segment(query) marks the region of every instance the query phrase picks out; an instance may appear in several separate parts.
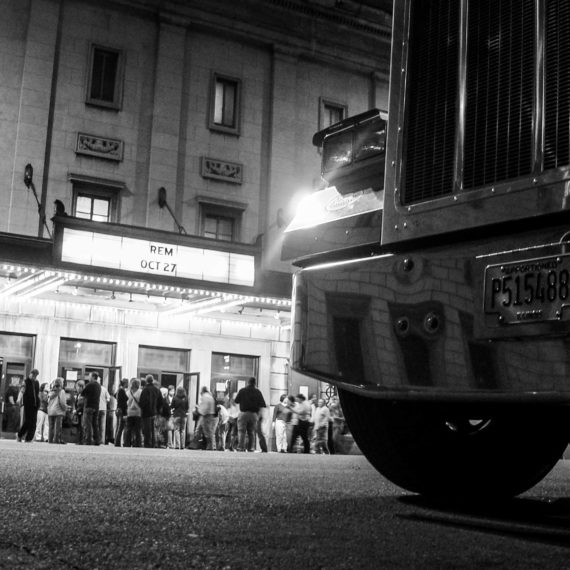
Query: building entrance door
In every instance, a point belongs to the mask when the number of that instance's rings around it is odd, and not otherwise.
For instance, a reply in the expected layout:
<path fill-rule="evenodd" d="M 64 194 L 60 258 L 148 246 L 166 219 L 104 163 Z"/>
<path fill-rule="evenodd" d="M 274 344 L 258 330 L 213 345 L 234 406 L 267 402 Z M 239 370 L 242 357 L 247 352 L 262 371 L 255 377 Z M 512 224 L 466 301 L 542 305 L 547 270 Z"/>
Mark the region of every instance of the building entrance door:
<path fill-rule="evenodd" d="M 83 366 L 62 366 L 61 375 L 65 381 L 66 392 L 73 394 L 78 380 L 83 380 L 87 382 L 91 373 L 96 372 L 101 380 L 101 384 L 108 390 L 111 395 L 115 394 L 119 386 L 122 370 L 122 366 L 112 366 L 87 365 Z"/>
<path fill-rule="evenodd" d="M 158 383 L 160 387 L 168 388 L 169 386 L 173 386 L 176 388 L 181 385 L 184 385 L 184 373 L 178 372 L 160 371 L 154 374 L 158 379 Z"/>
<path fill-rule="evenodd" d="M 0 435 L 9 434 L 13 435 L 19 428 L 20 420 L 20 409 L 16 402 L 20 387 L 31 367 L 31 359 L 21 359 L 0 356 Z"/>
<path fill-rule="evenodd" d="M 32 368 L 33 357 L 35 349 L 35 336 L 6 333 L 0 333 L 0 433 L 5 437 L 15 438 L 15 432 L 19 429 L 20 419 L 20 409 L 16 402 L 20 385 L 29 373 Z M 42 377 L 40 370 L 40 378 Z"/>

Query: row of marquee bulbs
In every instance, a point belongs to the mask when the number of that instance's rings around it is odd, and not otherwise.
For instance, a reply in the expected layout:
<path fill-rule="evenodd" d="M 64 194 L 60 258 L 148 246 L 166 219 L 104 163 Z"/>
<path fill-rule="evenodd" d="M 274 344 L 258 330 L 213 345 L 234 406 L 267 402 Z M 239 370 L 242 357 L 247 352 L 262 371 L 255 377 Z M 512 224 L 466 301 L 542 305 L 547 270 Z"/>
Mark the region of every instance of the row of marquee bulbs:
<path fill-rule="evenodd" d="M 83 281 L 89 284 L 93 284 L 114 285 L 120 287 L 125 287 L 140 291 L 141 290 L 148 293 L 152 291 L 160 292 L 163 294 L 170 292 L 182 295 L 198 295 L 214 297 L 223 297 L 226 299 L 233 299 L 251 303 L 251 302 L 265 304 L 287 307 L 291 307 L 291 301 L 287 299 L 282 299 L 244 295 L 199 289 L 186 288 L 164 285 L 149 284 L 142 281 L 138 281 L 114 278 L 98 277 L 58 271 L 48 270 L 44 270 L 19 266 L 5 265 L 2 270 L 6 271 L 20 273 L 29 273 L 33 274 L 40 271 L 44 273 L 46 277 L 55 276 L 62 278 L 68 281 Z"/>
<path fill-rule="evenodd" d="M 188 320 L 205 324 L 248 327 L 256 329 L 260 328 L 267 329 L 273 329 L 285 331 L 291 328 L 291 324 L 279 324 L 259 323 L 248 321 L 244 321 L 232 319 L 223 319 L 193 315 L 189 315 Z M 25 302 L 40 305 L 63 305 L 68 306 L 70 305 L 79 307 L 84 305 L 80 303 L 59 302 L 51 299 L 45 299 L 29 298 Z M 111 313 L 117 310 L 112 307 L 98 307 L 99 311 L 107 312 Z M 138 309 L 128 309 L 127 312 L 132 313 L 138 313 L 145 312 Z"/>

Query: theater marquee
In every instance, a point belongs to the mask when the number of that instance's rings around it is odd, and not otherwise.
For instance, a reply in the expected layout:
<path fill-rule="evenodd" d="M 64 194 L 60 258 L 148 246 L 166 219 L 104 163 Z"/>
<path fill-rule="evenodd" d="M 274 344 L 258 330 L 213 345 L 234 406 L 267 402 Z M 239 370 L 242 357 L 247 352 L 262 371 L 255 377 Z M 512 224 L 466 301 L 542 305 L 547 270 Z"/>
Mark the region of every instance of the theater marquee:
<path fill-rule="evenodd" d="M 175 244 L 64 227 L 61 249 L 61 262 L 147 274 L 157 276 L 199 280 L 245 286 L 253 286 L 255 273 L 254 256 L 250 255 L 186 246 Z"/>

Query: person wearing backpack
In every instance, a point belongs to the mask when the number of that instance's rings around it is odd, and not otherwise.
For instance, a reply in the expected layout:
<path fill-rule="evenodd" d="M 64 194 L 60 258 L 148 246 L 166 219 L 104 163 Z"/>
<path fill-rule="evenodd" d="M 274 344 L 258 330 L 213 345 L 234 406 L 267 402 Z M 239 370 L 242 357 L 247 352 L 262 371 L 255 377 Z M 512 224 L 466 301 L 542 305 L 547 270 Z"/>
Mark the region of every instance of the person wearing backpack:
<path fill-rule="evenodd" d="M 65 391 L 63 388 L 63 378 L 58 377 L 53 382 L 53 386 L 48 396 L 48 412 L 49 430 L 48 443 L 64 444 L 62 433 L 62 427 L 63 419 L 67 412 L 67 399 Z"/>
<path fill-rule="evenodd" d="M 130 386 L 127 392 L 127 412 L 124 442 L 124 447 L 141 447 L 142 439 L 141 435 L 142 427 L 142 414 L 140 404 L 140 400 L 142 392 L 140 385 L 140 380 L 136 378 L 132 378 L 130 382 Z"/>

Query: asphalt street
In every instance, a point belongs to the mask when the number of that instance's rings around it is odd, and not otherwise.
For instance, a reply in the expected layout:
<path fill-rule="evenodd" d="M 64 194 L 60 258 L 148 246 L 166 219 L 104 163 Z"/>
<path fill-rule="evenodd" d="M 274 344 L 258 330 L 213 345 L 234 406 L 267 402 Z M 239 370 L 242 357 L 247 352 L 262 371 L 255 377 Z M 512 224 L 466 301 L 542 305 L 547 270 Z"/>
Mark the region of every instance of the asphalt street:
<path fill-rule="evenodd" d="M 54 569 L 161 568 L 241 569 L 476 568 L 570 568 L 570 461 L 561 461 L 547 479 L 528 493 L 492 512 L 461 512 L 431 504 L 390 484 L 360 456 L 331 456 L 132 449 L 20 443 L 0 439 L 0 568 Z"/>

